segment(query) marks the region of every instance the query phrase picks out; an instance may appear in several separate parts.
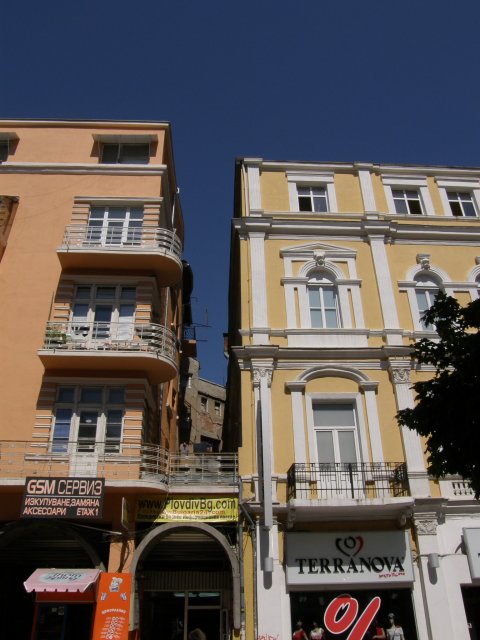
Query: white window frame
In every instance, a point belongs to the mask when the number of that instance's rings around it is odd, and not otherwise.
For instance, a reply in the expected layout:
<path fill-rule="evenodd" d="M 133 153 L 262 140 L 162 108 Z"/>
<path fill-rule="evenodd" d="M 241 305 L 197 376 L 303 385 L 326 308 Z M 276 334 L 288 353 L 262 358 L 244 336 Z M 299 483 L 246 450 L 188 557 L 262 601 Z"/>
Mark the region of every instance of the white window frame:
<path fill-rule="evenodd" d="M 312 327 L 311 320 L 308 286 L 311 280 L 315 277 L 323 276 L 327 280 L 329 280 L 336 289 L 337 311 L 339 323 L 336 328 L 326 328 L 317 330 L 324 331 L 335 332 L 336 330 L 353 328 L 349 302 L 348 297 L 348 288 L 350 281 L 342 282 L 344 280 L 343 275 L 340 270 L 331 263 L 326 263 L 324 267 L 318 267 L 314 262 L 305 264 L 302 270 L 304 276 L 301 280 L 297 278 L 297 283 L 300 319 L 300 328 L 316 330 L 317 328 Z M 358 307 L 359 300 L 354 295 L 354 289 L 352 286 L 352 295 Z M 360 318 L 363 320 L 363 313 Z"/>
<path fill-rule="evenodd" d="M 438 186 L 443 208 L 444 215 L 448 217 L 455 218 L 459 217 L 453 215 L 447 193 L 449 191 L 467 192 L 470 195 L 478 217 L 480 214 L 480 180 L 468 178 L 463 179 L 461 178 L 448 179 L 442 178 L 436 178 L 436 182 Z M 466 216 L 461 216 L 462 218 Z"/>
<path fill-rule="evenodd" d="M 313 272 L 310 276 L 307 285 L 307 296 L 309 311 L 310 328 L 321 329 L 329 329 L 333 331 L 336 329 L 342 328 L 342 319 L 340 309 L 340 299 L 338 287 L 336 280 L 326 276 L 328 275 L 324 272 Z M 328 288 L 333 290 L 335 305 L 336 325 L 332 327 L 327 326 L 326 319 L 326 308 L 324 296 L 324 288 Z M 312 323 L 312 307 L 310 303 L 310 289 L 318 289 L 320 302 L 320 307 L 313 307 L 321 312 L 322 319 L 322 327 L 314 327 Z"/>
<path fill-rule="evenodd" d="M 352 404 L 354 415 L 356 419 L 356 441 L 358 457 L 357 463 L 369 462 L 368 447 L 368 442 L 362 402 L 362 397 L 360 393 L 313 393 L 305 395 L 306 400 L 306 404 L 308 435 L 308 442 L 310 453 L 310 461 L 318 463 L 316 433 L 317 429 L 314 423 L 314 413 L 313 408 L 315 404 Z"/>
<path fill-rule="evenodd" d="M 389 214 L 397 216 L 406 216 L 416 218 L 421 216 L 409 214 L 400 214 L 396 212 L 395 204 L 392 191 L 397 189 L 414 190 L 418 191 L 423 214 L 429 216 L 435 215 L 435 213 L 426 178 L 424 177 L 382 176 L 382 182 L 384 186 L 385 195 L 387 200 L 388 210 Z"/>
<path fill-rule="evenodd" d="M 304 187 L 322 187 L 326 188 L 327 198 L 327 213 L 338 213 L 338 208 L 334 183 L 334 173 L 311 173 L 287 172 L 287 176 L 289 197 L 290 211 L 307 215 L 323 215 L 319 212 L 301 212 L 299 205 L 297 186 Z"/>
<path fill-rule="evenodd" d="M 128 245 L 140 244 L 142 237 L 142 233 L 145 213 L 143 204 L 125 204 L 118 203 L 114 204 L 91 204 L 89 214 L 87 230 L 87 243 L 102 246 L 121 246 L 127 243 Z M 108 217 L 113 209 L 125 209 L 125 217 L 121 225 L 115 225 L 111 224 L 116 219 Z M 132 218 L 133 210 L 142 208 L 142 218 L 140 224 L 134 224 L 140 221 Z M 94 209 L 98 209 L 103 211 L 103 215 L 97 217 L 92 215 Z M 102 220 L 102 225 L 92 225 L 92 220 Z"/>
<path fill-rule="evenodd" d="M 76 443 L 75 452 L 83 452 L 78 440 L 79 436 L 80 420 L 82 412 L 90 411 L 98 413 L 95 440 L 93 448 L 97 450 L 97 445 L 102 445 L 102 450 L 106 453 L 114 455 L 121 453 L 125 421 L 125 401 L 126 389 L 124 385 L 83 384 L 79 385 L 58 384 L 55 404 L 53 408 L 53 417 L 50 437 L 49 452 L 56 454 L 72 454 L 72 443 Z M 122 411 L 121 428 L 120 437 L 115 442 L 116 451 L 110 451 L 106 441 L 107 425 L 107 415 L 109 410 Z M 67 409 L 71 411 L 69 435 L 66 448 L 56 450 L 56 443 L 61 444 L 61 439 L 55 437 L 56 418 L 58 409 Z M 101 402 L 97 404 L 92 402 L 81 402 L 81 392 L 86 389 L 101 389 Z M 123 390 L 124 398 L 122 403 L 108 402 L 108 395 L 111 389 L 118 389 Z M 71 389 L 73 393 L 73 400 L 61 402 L 58 398 L 61 389 Z M 89 452 L 90 448 L 84 451 Z M 86 444 L 87 447 L 93 446 Z"/>
<path fill-rule="evenodd" d="M 132 284 L 115 284 L 109 283 L 83 282 L 76 284 L 74 297 L 71 306 L 69 324 L 69 333 L 74 340 L 98 340 L 103 341 L 112 339 L 123 340 L 132 340 L 137 306 L 137 286 Z M 112 307 L 110 321 L 101 324 L 105 324 L 108 335 L 99 334 L 94 325 L 96 308 L 103 305 Z M 75 317 L 75 306 L 83 304 L 88 307 L 84 328 L 82 329 L 82 320 Z M 123 329 L 120 312 L 122 305 L 127 306 L 133 306 L 133 313 L 129 321 L 124 323 Z M 116 291 L 113 298 L 98 298 L 96 294 L 99 287 L 112 288 Z M 121 296 L 123 288 L 135 290 L 135 298 L 122 300 Z M 90 287 L 90 298 L 77 297 L 78 288 Z M 125 331 L 125 335 L 121 334 L 121 328 Z"/>
<path fill-rule="evenodd" d="M 417 277 L 422 276 L 427 276 L 431 277 L 433 283 L 437 284 L 438 291 L 444 291 L 449 295 L 453 295 L 445 285 L 445 281 L 437 276 L 432 276 L 432 274 L 421 271 L 418 271 L 413 277 L 412 281 L 400 283 L 400 289 L 407 290 L 408 297 L 413 323 L 414 331 L 419 332 L 433 332 L 435 331 L 434 327 L 428 328 L 424 326 L 420 318 L 421 315 L 417 299 L 417 291 L 423 289 L 433 289 L 433 286 L 418 286 Z"/>

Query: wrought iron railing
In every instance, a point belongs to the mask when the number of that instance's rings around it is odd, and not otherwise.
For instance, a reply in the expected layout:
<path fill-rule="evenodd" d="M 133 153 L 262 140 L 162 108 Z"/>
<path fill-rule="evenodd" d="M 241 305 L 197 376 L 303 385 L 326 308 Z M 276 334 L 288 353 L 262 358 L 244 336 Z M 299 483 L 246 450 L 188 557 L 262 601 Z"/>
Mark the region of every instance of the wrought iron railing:
<path fill-rule="evenodd" d="M 152 353 L 157 356 L 166 357 L 175 363 L 177 343 L 175 334 L 169 329 L 161 325 L 152 323 L 144 324 L 121 322 L 94 322 L 73 321 L 69 322 L 47 322 L 43 349 L 49 350 L 92 351 L 132 351 Z"/>
<path fill-rule="evenodd" d="M 389 462 L 385 463 L 296 463 L 290 467 L 287 477 L 287 487 L 288 499 L 319 500 L 333 498 L 373 499 L 377 498 L 409 496 L 409 492 L 406 465 L 398 462 Z"/>
<path fill-rule="evenodd" d="M 109 251 L 125 250 L 129 252 L 142 251 L 156 251 L 161 250 L 174 255 L 177 259 L 181 257 L 182 249 L 182 243 L 175 232 L 166 229 L 146 226 L 136 227 L 111 226 L 104 228 L 100 226 L 77 225 L 73 224 L 66 227 L 62 244 L 59 250 L 82 249 L 99 249 Z"/>
<path fill-rule="evenodd" d="M 172 454 L 159 445 L 137 445 L 117 442 L 114 447 L 112 441 L 89 443 L 87 447 L 84 439 L 76 441 L 42 443 L 22 441 L 0 441 L 0 482 L 10 482 L 31 476 L 54 477 L 89 476 L 102 477 L 109 481 L 126 482 L 130 481 L 162 484 L 171 487 L 178 483 L 184 484 L 237 486 L 238 480 L 238 468 L 237 455 L 232 453 L 220 453 L 194 454 L 183 456 Z"/>

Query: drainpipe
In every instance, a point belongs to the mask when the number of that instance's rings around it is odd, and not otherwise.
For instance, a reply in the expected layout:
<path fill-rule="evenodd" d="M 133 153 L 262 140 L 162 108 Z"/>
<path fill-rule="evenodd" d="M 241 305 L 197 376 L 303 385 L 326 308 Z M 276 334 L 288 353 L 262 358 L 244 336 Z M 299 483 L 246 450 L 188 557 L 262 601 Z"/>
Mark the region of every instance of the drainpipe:
<path fill-rule="evenodd" d="M 257 547 L 256 526 L 243 502 L 242 495 L 242 483 L 239 479 L 239 505 L 243 514 L 248 521 L 252 539 L 253 565 L 253 576 L 254 580 L 253 587 L 254 592 L 253 603 L 254 639 L 258 637 L 257 621 Z M 245 640 L 246 635 L 245 620 L 246 617 L 245 612 L 244 574 L 243 553 L 243 534 L 242 527 L 239 520 L 238 526 L 239 542 L 240 580 L 241 602 L 241 627 L 240 634 L 241 640 Z"/>

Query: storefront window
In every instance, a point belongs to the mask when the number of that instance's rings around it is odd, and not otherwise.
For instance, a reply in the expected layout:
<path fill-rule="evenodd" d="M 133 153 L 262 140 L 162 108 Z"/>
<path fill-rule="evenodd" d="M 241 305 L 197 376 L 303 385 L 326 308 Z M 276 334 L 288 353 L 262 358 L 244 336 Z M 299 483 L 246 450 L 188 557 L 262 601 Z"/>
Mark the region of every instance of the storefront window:
<path fill-rule="evenodd" d="M 370 627 L 377 618 L 378 625 L 386 631 L 391 625 L 389 614 L 395 615 L 395 622 L 403 628 L 405 640 L 418 640 L 416 630 L 410 589 L 378 589 L 376 590 L 352 590 L 348 592 L 334 591 L 294 592 L 290 594 L 292 616 L 291 620 L 292 634 L 298 621 L 302 621 L 304 631 L 309 636 L 315 622 L 326 631 L 326 638 L 334 636 L 338 640 L 346 640 L 356 626 L 359 633 L 358 638 L 369 638 L 371 632 Z M 333 601 L 341 596 L 346 596 L 346 600 L 341 602 L 334 620 L 338 623 L 336 629 L 330 628 L 329 616 L 324 616 L 329 606 L 332 614 Z M 368 606 L 377 597 L 380 601 L 378 606 Z M 344 604 L 350 600 L 354 601 L 351 606 Z M 366 624 L 369 612 L 371 612 L 370 621 Z M 367 627 L 361 634 L 361 626 Z"/>

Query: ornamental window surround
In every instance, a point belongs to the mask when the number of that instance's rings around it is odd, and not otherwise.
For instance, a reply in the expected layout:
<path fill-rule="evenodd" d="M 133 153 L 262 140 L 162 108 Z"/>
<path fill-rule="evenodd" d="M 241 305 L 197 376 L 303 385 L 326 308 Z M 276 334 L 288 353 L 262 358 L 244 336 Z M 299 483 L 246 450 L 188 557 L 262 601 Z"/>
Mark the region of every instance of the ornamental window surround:
<path fill-rule="evenodd" d="M 443 208 L 444 215 L 449 217 L 460 218 L 466 217 L 471 218 L 477 218 L 480 214 L 480 180 L 473 178 L 437 178 L 436 182 L 438 186 Z"/>
<path fill-rule="evenodd" d="M 338 212 L 338 208 L 334 183 L 334 177 L 333 173 L 287 172 L 290 209 L 291 212 L 309 212 L 313 213 Z"/>
<path fill-rule="evenodd" d="M 428 187 L 426 177 L 417 176 L 382 176 L 382 180 L 388 207 L 388 213 L 394 215 L 435 215 L 435 212 Z"/>

